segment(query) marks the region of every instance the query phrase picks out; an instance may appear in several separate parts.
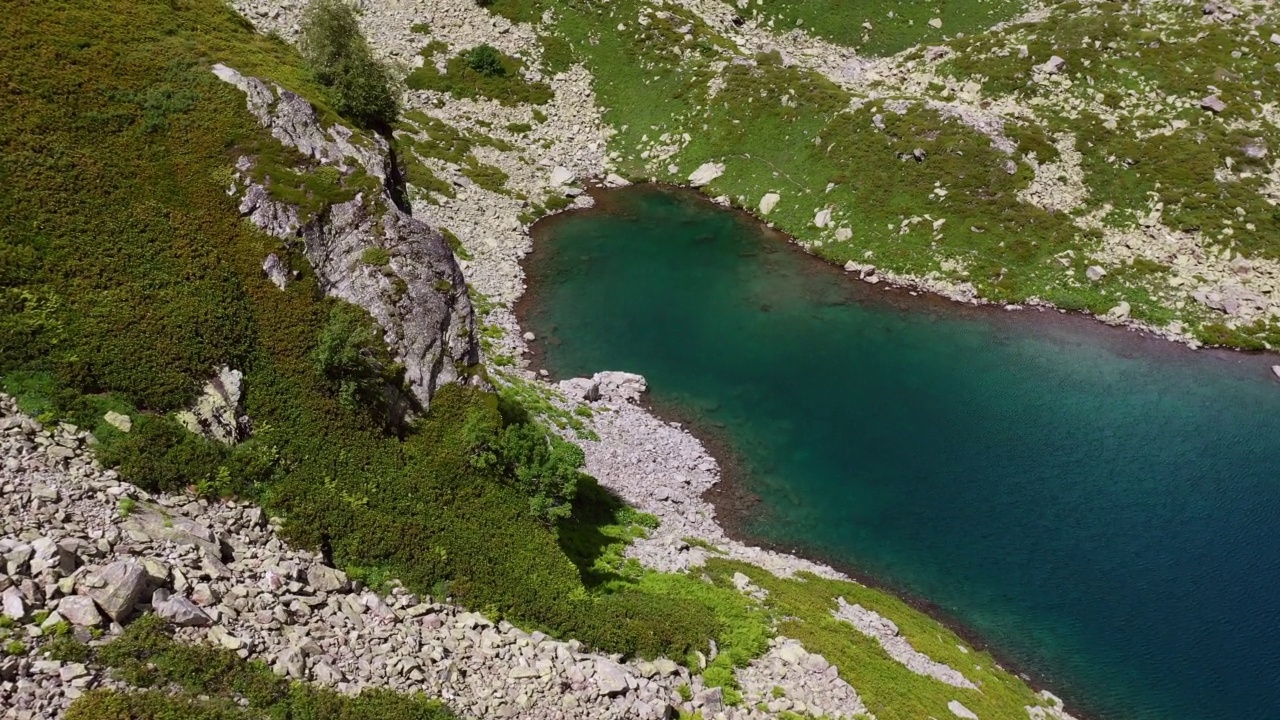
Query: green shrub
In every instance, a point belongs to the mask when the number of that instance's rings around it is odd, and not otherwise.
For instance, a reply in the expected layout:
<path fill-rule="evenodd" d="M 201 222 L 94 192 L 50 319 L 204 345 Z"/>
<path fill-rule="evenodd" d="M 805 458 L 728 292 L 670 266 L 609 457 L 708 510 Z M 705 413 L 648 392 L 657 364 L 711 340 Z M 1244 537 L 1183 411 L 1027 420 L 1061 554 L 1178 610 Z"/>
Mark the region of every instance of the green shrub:
<path fill-rule="evenodd" d="M 362 309 L 344 302 L 334 304 L 312 356 L 316 368 L 328 379 L 341 405 L 350 411 L 385 410 L 388 400 L 387 385 L 394 387 L 395 375 L 377 323 Z M 371 247 L 365 254 L 372 250 L 380 250 L 384 256 L 387 251 Z"/>
<path fill-rule="evenodd" d="M 111 443 L 103 444 L 98 457 L 105 466 L 117 468 L 121 478 L 151 492 L 181 490 L 210 478 L 227 455 L 227 448 L 194 434 L 169 417 L 144 415 L 136 418 L 131 432 Z"/>
<path fill-rule="evenodd" d="M 490 77 L 505 75 L 506 71 L 502 61 L 502 56 L 497 49 L 490 45 L 484 44 L 473 48 L 466 53 L 468 67 L 483 76 Z"/>
<path fill-rule="evenodd" d="M 319 83 L 327 88 L 335 110 L 364 126 L 385 127 L 394 122 L 399 112 L 399 103 L 389 69 L 375 59 L 359 26 L 355 8 L 345 0 L 312 0 L 304 11 L 300 28 L 299 47 L 310 69 Z"/>
<path fill-rule="evenodd" d="M 533 423 L 526 422 L 509 425 L 496 435 L 491 436 L 472 460 L 473 466 L 486 471 L 497 471 L 513 479 L 520 491 L 529 498 L 530 509 L 533 515 L 549 523 L 568 517 L 585 458 L 582 450 Z"/>

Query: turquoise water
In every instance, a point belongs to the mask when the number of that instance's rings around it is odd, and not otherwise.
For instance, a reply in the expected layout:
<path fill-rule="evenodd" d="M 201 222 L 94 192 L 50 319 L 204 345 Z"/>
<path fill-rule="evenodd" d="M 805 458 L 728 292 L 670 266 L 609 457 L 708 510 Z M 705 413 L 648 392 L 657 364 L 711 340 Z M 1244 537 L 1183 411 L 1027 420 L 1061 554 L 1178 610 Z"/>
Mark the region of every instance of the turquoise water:
<path fill-rule="evenodd" d="M 717 434 L 740 460 L 746 486 L 763 500 L 749 533 L 848 566 L 929 600 L 1079 709 L 1108 720 L 1280 718 L 1280 386 L 1267 378 L 1265 358 L 1201 353 L 1058 315 L 976 310 L 858 283 L 790 248 L 757 225 L 686 194 L 648 188 L 611 192 L 599 210 L 556 218 L 538 227 L 536 250 L 526 265 L 532 290 L 521 309 L 524 325 L 538 335 L 545 365 L 560 378 L 609 369 L 639 372 L 649 378 L 653 400 Z"/>

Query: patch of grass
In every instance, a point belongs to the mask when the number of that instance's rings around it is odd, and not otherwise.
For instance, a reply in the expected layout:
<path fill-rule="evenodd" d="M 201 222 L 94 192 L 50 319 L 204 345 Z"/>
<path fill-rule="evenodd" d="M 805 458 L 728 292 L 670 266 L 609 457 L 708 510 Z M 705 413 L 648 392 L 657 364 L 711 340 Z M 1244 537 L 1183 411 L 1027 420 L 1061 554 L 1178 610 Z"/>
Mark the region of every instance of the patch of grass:
<path fill-rule="evenodd" d="M 562 431 L 571 429 L 580 438 L 593 440 L 598 439 L 594 432 L 587 428 L 579 417 L 555 404 L 552 399 L 557 391 L 544 384 L 527 381 L 517 375 L 498 373 L 495 379 L 499 380 L 499 393 L 511 403 L 524 408 L 534 417 L 553 426 Z"/>
<path fill-rule="evenodd" d="M 694 537 L 685 537 L 681 540 L 691 547 L 697 547 L 716 554 L 724 554 L 724 551 L 715 545 L 700 538 Z"/>
<path fill-rule="evenodd" d="M 441 227 L 439 229 L 453 253 L 461 260 L 471 260 L 472 258 L 456 234 L 455 234 L 447 228 Z"/>
<path fill-rule="evenodd" d="M 792 579 L 781 579 L 753 565 L 721 559 L 710 559 L 707 570 L 719 578 L 741 572 L 768 593 L 766 606 L 779 620 L 777 633 L 801 641 L 808 651 L 821 654 L 838 668 L 840 676 L 857 690 L 871 714 L 884 720 L 900 720 L 949 714 L 947 703 L 956 699 L 983 718 L 1026 718 L 1026 706 L 1041 706 L 1046 702 L 1014 675 L 998 667 L 989 653 L 959 650 L 967 644 L 944 626 L 889 594 L 851 581 L 828 580 L 802 573 Z M 981 689 L 956 688 L 914 673 L 887 655 L 877 641 L 854 630 L 851 625 L 832 616 L 840 597 L 878 613 L 896 623 L 902 636 L 918 651 L 959 671 Z"/>
<path fill-rule="evenodd" d="M 361 262 L 365 264 L 380 267 L 384 267 L 390 264 L 391 257 L 389 252 L 384 248 L 374 246 L 366 248 L 361 255 Z"/>
<path fill-rule="evenodd" d="M 473 156 L 469 156 L 467 164 L 463 166 L 462 173 L 482 188 L 497 193 L 506 193 L 506 183 L 509 177 L 504 171 L 494 166 L 485 164 L 477 160 Z"/>
<path fill-rule="evenodd" d="M 524 104 L 540 105 L 549 102 L 553 95 L 550 86 L 543 82 L 526 80 L 523 75 L 524 61 L 504 54 L 490 48 L 493 53 L 483 52 L 484 58 L 476 61 L 482 69 L 474 67 L 470 58 L 479 48 L 447 60 L 444 73 L 440 73 L 432 64 L 426 64 L 410 73 L 406 80 L 409 87 L 416 90 L 431 90 L 450 94 L 459 98 L 487 98 L 509 106 Z"/>

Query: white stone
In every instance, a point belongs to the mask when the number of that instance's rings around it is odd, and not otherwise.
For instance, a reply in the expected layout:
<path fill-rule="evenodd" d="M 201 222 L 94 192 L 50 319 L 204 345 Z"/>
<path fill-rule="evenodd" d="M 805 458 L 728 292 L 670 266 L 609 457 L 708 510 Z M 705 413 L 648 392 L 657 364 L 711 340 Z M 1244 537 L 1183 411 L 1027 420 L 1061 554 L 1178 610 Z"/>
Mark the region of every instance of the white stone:
<path fill-rule="evenodd" d="M 1226 108 L 1226 104 L 1216 95 L 1208 95 L 1199 102 L 1202 109 L 1208 110 L 1216 114 L 1223 112 Z"/>
<path fill-rule="evenodd" d="M 104 416 L 104 420 L 109 424 L 126 433 L 130 432 L 132 427 L 132 422 L 129 416 L 113 411 L 107 411 Z"/>
<path fill-rule="evenodd" d="M 552 187 L 560 187 L 569 183 L 575 179 L 575 175 L 569 170 L 562 166 L 556 166 L 552 171 L 550 175 L 549 184 Z"/>
<path fill-rule="evenodd" d="M 821 228 L 825 228 L 831 223 L 832 211 L 830 208 L 824 208 L 816 212 L 813 222 L 816 227 Z"/>
<path fill-rule="evenodd" d="M 4 615 L 13 620 L 18 621 L 22 621 L 26 616 L 27 611 L 25 602 L 21 593 L 16 587 L 8 587 L 0 596 L 0 607 L 2 607 Z"/>
<path fill-rule="evenodd" d="M 1090 281 L 1095 282 L 1099 281 L 1105 277 L 1107 273 L 1105 269 L 1096 265 L 1092 265 L 1086 268 L 1086 276 Z"/>
<path fill-rule="evenodd" d="M 956 716 L 965 720 L 979 720 L 978 716 L 958 701 L 953 700 L 948 703 L 948 709 Z"/>
<path fill-rule="evenodd" d="M 1062 57 L 1054 55 L 1047 61 L 1039 67 L 1046 73 L 1051 74 L 1058 74 L 1065 68 L 1066 62 Z"/>
<path fill-rule="evenodd" d="M 851 229 L 846 227 L 841 227 L 836 230 L 835 235 L 837 241 L 847 241 L 851 239 L 853 234 Z"/>
<path fill-rule="evenodd" d="M 935 29 L 940 29 L 943 24 L 942 20 L 939 18 L 933 18 L 928 21 L 928 24 Z"/>
<path fill-rule="evenodd" d="M 625 187 L 631 185 L 629 181 L 622 177 L 616 174 L 610 173 L 605 177 L 605 184 L 607 187 L 616 188 Z"/>
<path fill-rule="evenodd" d="M 1272 365 L 1271 370 L 1274 376 L 1280 381 L 1280 365 Z"/>
<path fill-rule="evenodd" d="M 709 183 L 724 174 L 726 166 L 722 163 L 708 162 L 698 167 L 688 178 L 689 184 L 693 187 L 700 187 Z"/>
<path fill-rule="evenodd" d="M 774 210 L 780 200 L 780 194 L 773 192 L 769 192 L 761 197 L 758 205 L 759 211 L 761 215 L 768 215 Z"/>

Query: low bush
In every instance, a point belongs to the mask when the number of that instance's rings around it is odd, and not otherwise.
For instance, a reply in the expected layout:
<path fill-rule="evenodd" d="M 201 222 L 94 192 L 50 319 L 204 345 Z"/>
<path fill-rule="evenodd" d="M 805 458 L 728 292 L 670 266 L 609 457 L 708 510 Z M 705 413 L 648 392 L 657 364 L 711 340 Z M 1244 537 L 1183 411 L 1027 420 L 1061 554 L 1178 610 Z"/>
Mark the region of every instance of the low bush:
<path fill-rule="evenodd" d="M 492 77 L 506 75 L 506 70 L 502 61 L 502 56 L 497 49 L 490 45 L 485 44 L 472 48 L 466 55 L 467 66 L 472 70 L 485 77 Z"/>
<path fill-rule="evenodd" d="M 116 467 L 121 478 L 151 492 L 166 492 L 177 491 L 211 480 L 228 453 L 225 447 L 194 434 L 172 419 L 164 416 L 144 415 L 136 419 L 131 432 L 111 443 L 105 444 L 99 452 L 99 458 L 104 465 Z"/>

